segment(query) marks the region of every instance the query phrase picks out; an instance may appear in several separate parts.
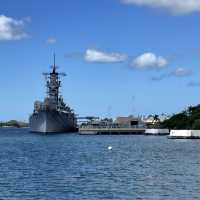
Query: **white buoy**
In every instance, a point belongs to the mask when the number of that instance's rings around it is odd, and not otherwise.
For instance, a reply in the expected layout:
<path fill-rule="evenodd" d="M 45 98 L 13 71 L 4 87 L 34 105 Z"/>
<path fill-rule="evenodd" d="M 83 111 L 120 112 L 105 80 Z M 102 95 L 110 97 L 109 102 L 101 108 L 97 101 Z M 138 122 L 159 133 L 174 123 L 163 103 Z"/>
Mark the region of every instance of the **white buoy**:
<path fill-rule="evenodd" d="M 108 150 L 112 150 L 112 146 L 108 146 Z"/>

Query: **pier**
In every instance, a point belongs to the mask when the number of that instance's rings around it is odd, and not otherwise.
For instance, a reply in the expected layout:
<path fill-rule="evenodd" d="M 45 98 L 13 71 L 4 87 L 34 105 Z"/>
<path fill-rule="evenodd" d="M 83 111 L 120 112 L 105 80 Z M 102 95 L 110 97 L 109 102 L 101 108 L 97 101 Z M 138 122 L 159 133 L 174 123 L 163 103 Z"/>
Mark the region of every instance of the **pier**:
<path fill-rule="evenodd" d="M 85 127 L 83 128 L 79 128 L 79 134 L 84 135 L 109 135 L 107 134 L 115 135 L 119 134 L 124 135 L 130 134 L 131 135 L 143 135 L 145 132 L 145 128 L 134 128 L 130 127 L 126 128 L 96 128 Z"/>
<path fill-rule="evenodd" d="M 171 139 L 200 139 L 200 130 L 172 130 L 171 129 L 170 134 L 168 138 Z"/>

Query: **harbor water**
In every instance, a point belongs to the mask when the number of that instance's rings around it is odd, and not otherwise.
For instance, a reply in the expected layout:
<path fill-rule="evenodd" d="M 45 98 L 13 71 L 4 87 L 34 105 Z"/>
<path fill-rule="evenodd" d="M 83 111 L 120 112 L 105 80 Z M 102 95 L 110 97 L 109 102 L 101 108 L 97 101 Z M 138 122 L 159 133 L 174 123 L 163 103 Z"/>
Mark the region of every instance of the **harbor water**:
<path fill-rule="evenodd" d="M 0 199 L 11 200 L 27 200 L 31 199 L 54 200 L 123 200 L 132 200 L 136 199 L 155 200 L 167 199 L 171 200 L 186 199 L 200 199 L 200 194 L 199 186 L 200 184 L 200 140 L 168 140 L 167 137 L 123 135 L 112 135 L 90 136 L 71 134 L 65 134 L 45 136 L 29 133 L 29 129 L 0 129 Z"/>

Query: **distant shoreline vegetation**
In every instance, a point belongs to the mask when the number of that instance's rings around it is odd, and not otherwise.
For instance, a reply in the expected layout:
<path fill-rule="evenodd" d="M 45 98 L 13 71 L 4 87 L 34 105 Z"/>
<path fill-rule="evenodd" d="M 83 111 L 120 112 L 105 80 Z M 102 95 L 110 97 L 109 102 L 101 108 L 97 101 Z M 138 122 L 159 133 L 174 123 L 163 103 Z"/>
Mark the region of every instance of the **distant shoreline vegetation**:
<path fill-rule="evenodd" d="M 29 124 L 25 122 L 21 122 L 16 120 L 9 120 L 11 121 L 2 122 L 1 120 L 0 125 L 0 127 L 11 127 L 20 128 L 24 128 L 29 126 Z"/>
<path fill-rule="evenodd" d="M 190 106 L 185 110 L 177 114 L 175 114 L 170 118 L 166 120 L 161 123 L 160 124 L 160 128 L 165 128 L 179 130 L 183 129 L 187 129 L 200 130 L 200 104 L 196 106 Z"/>

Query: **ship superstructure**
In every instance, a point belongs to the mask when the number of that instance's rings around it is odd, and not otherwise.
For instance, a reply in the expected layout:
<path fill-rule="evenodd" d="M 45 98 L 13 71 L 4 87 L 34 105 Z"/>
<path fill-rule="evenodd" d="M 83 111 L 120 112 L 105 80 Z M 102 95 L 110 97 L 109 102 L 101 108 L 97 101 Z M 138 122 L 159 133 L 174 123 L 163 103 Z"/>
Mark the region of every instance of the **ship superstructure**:
<path fill-rule="evenodd" d="M 55 54 L 54 56 L 54 63 L 52 67 L 52 71 L 49 73 L 43 73 L 46 79 L 47 95 L 43 102 L 37 101 L 34 104 L 34 109 L 33 113 L 30 117 L 29 120 L 30 128 L 32 132 L 52 133 L 63 132 L 73 132 L 77 130 L 77 122 L 76 117 L 72 109 L 64 103 L 63 99 L 59 92 L 61 85 L 60 77 L 65 75 L 65 73 L 59 73 L 57 72 L 57 68 L 55 64 Z"/>

